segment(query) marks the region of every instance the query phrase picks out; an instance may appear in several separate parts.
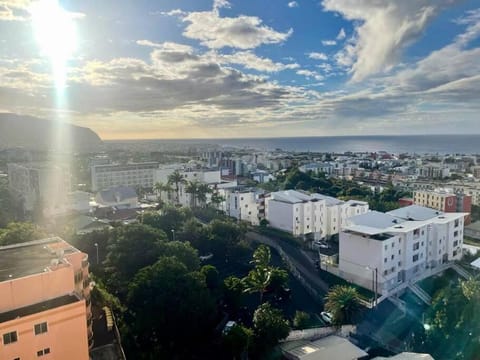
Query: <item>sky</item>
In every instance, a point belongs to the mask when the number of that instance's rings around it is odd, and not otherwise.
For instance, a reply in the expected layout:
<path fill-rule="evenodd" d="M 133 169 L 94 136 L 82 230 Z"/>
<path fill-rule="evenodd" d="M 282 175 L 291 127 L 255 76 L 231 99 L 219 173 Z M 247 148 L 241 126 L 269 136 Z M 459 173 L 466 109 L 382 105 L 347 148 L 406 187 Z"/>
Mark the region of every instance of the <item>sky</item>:
<path fill-rule="evenodd" d="M 206 0 L 120 1 L 106 0 L 58 1 L 0 0 L 0 111 L 63 121 L 89 127 L 105 139 L 220 138 L 352 135 L 480 133 L 480 4 L 478 0 Z"/>

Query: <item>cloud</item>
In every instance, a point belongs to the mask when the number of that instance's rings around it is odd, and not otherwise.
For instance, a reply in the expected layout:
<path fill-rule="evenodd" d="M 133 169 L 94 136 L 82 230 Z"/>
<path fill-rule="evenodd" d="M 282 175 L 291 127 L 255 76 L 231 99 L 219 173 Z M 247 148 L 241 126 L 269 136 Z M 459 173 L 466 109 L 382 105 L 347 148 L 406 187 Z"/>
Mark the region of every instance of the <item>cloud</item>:
<path fill-rule="evenodd" d="M 28 20 L 29 16 L 28 10 L 31 2 L 28 0 L 0 0 L 0 21 L 23 21 Z"/>
<path fill-rule="evenodd" d="M 290 29 L 286 32 L 279 32 L 263 24 L 261 19 L 255 16 L 221 17 L 218 10 L 219 8 L 231 6 L 228 2 L 224 0 L 214 1 L 214 6 L 212 11 L 193 12 L 187 13 L 175 10 L 175 12 L 163 13 L 166 15 L 179 16 L 181 20 L 187 24 L 182 35 L 191 39 L 199 40 L 202 45 L 212 49 L 220 49 L 226 47 L 236 48 L 245 50 L 255 48 L 261 45 L 270 44 L 277 44 L 286 41 L 293 34 L 293 29 Z"/>
<path fill-rule="evenodd" d="M 292 1 L 288 3 L 288 7 L 290 8 L 294 8 L 299 7 L 299 5 L 297 1 Z"/>
<path fill-rule="evenodd" d="M 300 75 L 305 77 L 308 79 L 313 78 L 318 81 L 320 81 L 324 79 L 324 77 L 320 74 L 314 71 L 303 69 L 295 71 L 297 75 Z"/>
<path fill-rule="evenodd" d="M 217 60 L 222 63 L 231 64 L 238 64 L 248 69 L 251 69 L 263 72 L 277 72 L 286 70 L 291 69 L 295 69 L 299 67 L 299 64 L 293 63 L 286 64 L 278 62 L 274 62 L 268 58 L 263 58 L 256 55 L 251 51 L 242 51 L 231 54 L 225 55 L 217 54 Z"/>
<path fill-rule="evenodd" d="M 326 54 L 325 53 L 315 52 L 310 52 L 308 55 L 308 56 L 310 59 L 321 60 L 327 60 L 328 58 Z"/>
<path fill-rule="evenodd" d="M 344 28 L 341 28 L 341 29 L 337 35 L 336 38 L 336 40 L 342 40 L 346 38 L 346 34 Z"/>
<path fill-rule="evenodd" d="M 335 40 L 322 40 L 322 45 L 327 46 L 335 46 L 337 44 Z"/>
<path fill-rule="evenodd" d="M 359 81 L 373 74 L 389 70 L 396 65 L 404 49 L 419 38 L 431 20 L 444 8 L 453 4 L 459 0 L 428 0 L 406 1 L 351 0 L 323 0 L 322 4 L 325 10 L 339 13 L 347 20 L 354 21 L 355 27 L 355 33 L 350 39 L 343 50 L 337 56 L 340 65 L 347 67 L 352 76 L 352 81 Z"/>

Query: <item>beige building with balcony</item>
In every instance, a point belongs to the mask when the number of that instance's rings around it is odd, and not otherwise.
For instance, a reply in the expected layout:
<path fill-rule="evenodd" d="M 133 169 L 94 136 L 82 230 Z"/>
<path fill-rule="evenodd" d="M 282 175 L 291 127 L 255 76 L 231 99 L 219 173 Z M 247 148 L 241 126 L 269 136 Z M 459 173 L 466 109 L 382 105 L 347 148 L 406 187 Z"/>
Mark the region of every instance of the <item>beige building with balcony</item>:
<path fill-rule="evenodd" d="M 92 317 L 90 295 L 90 285 L 88 256 L 58 237 L 0 247 L 0 323 L 0 359 L 10 360 L 39 358 L 61 360 L 89 360 L 89 348 L 93 347 Z"/>

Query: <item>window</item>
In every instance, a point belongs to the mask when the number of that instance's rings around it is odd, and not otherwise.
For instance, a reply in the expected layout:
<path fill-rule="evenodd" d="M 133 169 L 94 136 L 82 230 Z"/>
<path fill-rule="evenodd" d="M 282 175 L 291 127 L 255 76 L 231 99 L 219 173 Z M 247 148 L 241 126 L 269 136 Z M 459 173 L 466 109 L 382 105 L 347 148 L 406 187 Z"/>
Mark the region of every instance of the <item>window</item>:
<path fill-rule="evenodd" d="M 459 232 L 457 231 L 454 232 L 454 237 L 457 237 Z"/>
<path fill-rule="evenodd" d="M 16 342 L 18 339 L 16 330 L 12 332 L 8 332 L 10 333 L 3 334 L 3 341 L 4 345 L 5 345 Z"/>
<path fill-rule="evenodd" d="M 401 249 L 398 250 L 398 255 L 401 255 Z"/>
<path fill-rule="evenodd" d="M 384 276 L 388 275 L 388 270 L 385 270 L 384 272 Z"/>
<path fill-rule="evenodd" d="M 459 220 L 457 220 L 459 219 L 455 220 L 454 226 L 457 227 L 459 226 Z"/>
<path fill-rule="evenodd" d="M 420 255 L 417 254 L 413 255 L 412 261 L 414 262 L 418 261 L 419 257 L 419 256 Z"/>
<path fill-rule="evenodd" d="M 384 263 L 386 263 L 388 259 L 386 258 L 384 258 Z"/>
<path fill-rule="evenodd" d="M 394 260 L 394 255 L 391 255 L 391 260 Z"/>
<path fill-rule="evenodd" d="M 37 357 L 40 357 L 46 355 L 50 353 L 50 348 L 45 348 L 45 349 L 37 351 Z"/>
<path fill-rule="evenodd" d="M 384 248 L 386 250 L 388 250 L 388 245 L 385 245 Z"/>
<path fill-rule="evenodd" d="M 421 244 L 422 248 L 424 246 L 424 242 L 422 240 Z"/>
<path fill-rule="evenodd" d="M 413 233 L 415 237 L 418 237 L 420 234 L 420 229 L 415 229 Z"/>
<path fill-rule="evenodd" d="M 420 249 L 419 248 L 419 243 L 417 242 L 418 243 L 414 243 L 413 246 L 413 251 Z"/>
<path fill-rule="evenodd" d="M 456 247 L 458 244 L 458 240 L 456 240 L 453 242 L 453 246 Z"/>
<path fill-rule="evenodd" d="M 392 242 L 391 247 L 394 248 L 395 244 L 396 243 Z"/>
<path fill-rule="evenodd" d="M 402 264 L 400 260 L 398 263 L 398 267 L 401 267 L 401 263 Z"/>
<path fill-rule="evenodd" d="M 40 334 L 45 333 L 49 330 L 47 328 L 47 324 L 46 322 L 42 322 L 44 323 L 36 324 L 34 325 L 34 329 L 35 335 L 39 335 Z"/>

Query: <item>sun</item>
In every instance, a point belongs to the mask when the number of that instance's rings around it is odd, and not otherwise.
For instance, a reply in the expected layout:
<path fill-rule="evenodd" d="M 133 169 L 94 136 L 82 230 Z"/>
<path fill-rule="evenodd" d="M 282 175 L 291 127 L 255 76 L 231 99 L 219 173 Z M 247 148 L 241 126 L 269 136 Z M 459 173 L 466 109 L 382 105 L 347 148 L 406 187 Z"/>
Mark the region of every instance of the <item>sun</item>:
<path fill-rule="evenodd" d="M 57 0 L 42 0 L 32 3 L 30 10 L 31 15 L 33 32 L 40 50 L 41 55 L 49 58 L 51 63 L 55 81 L 58 86 L 64 86 L 66 78 L 67 63 L 74 53 L 77 47 L 77 31 L 74 20 L 74 15 L 64 10 L 60 5 Z"/>

